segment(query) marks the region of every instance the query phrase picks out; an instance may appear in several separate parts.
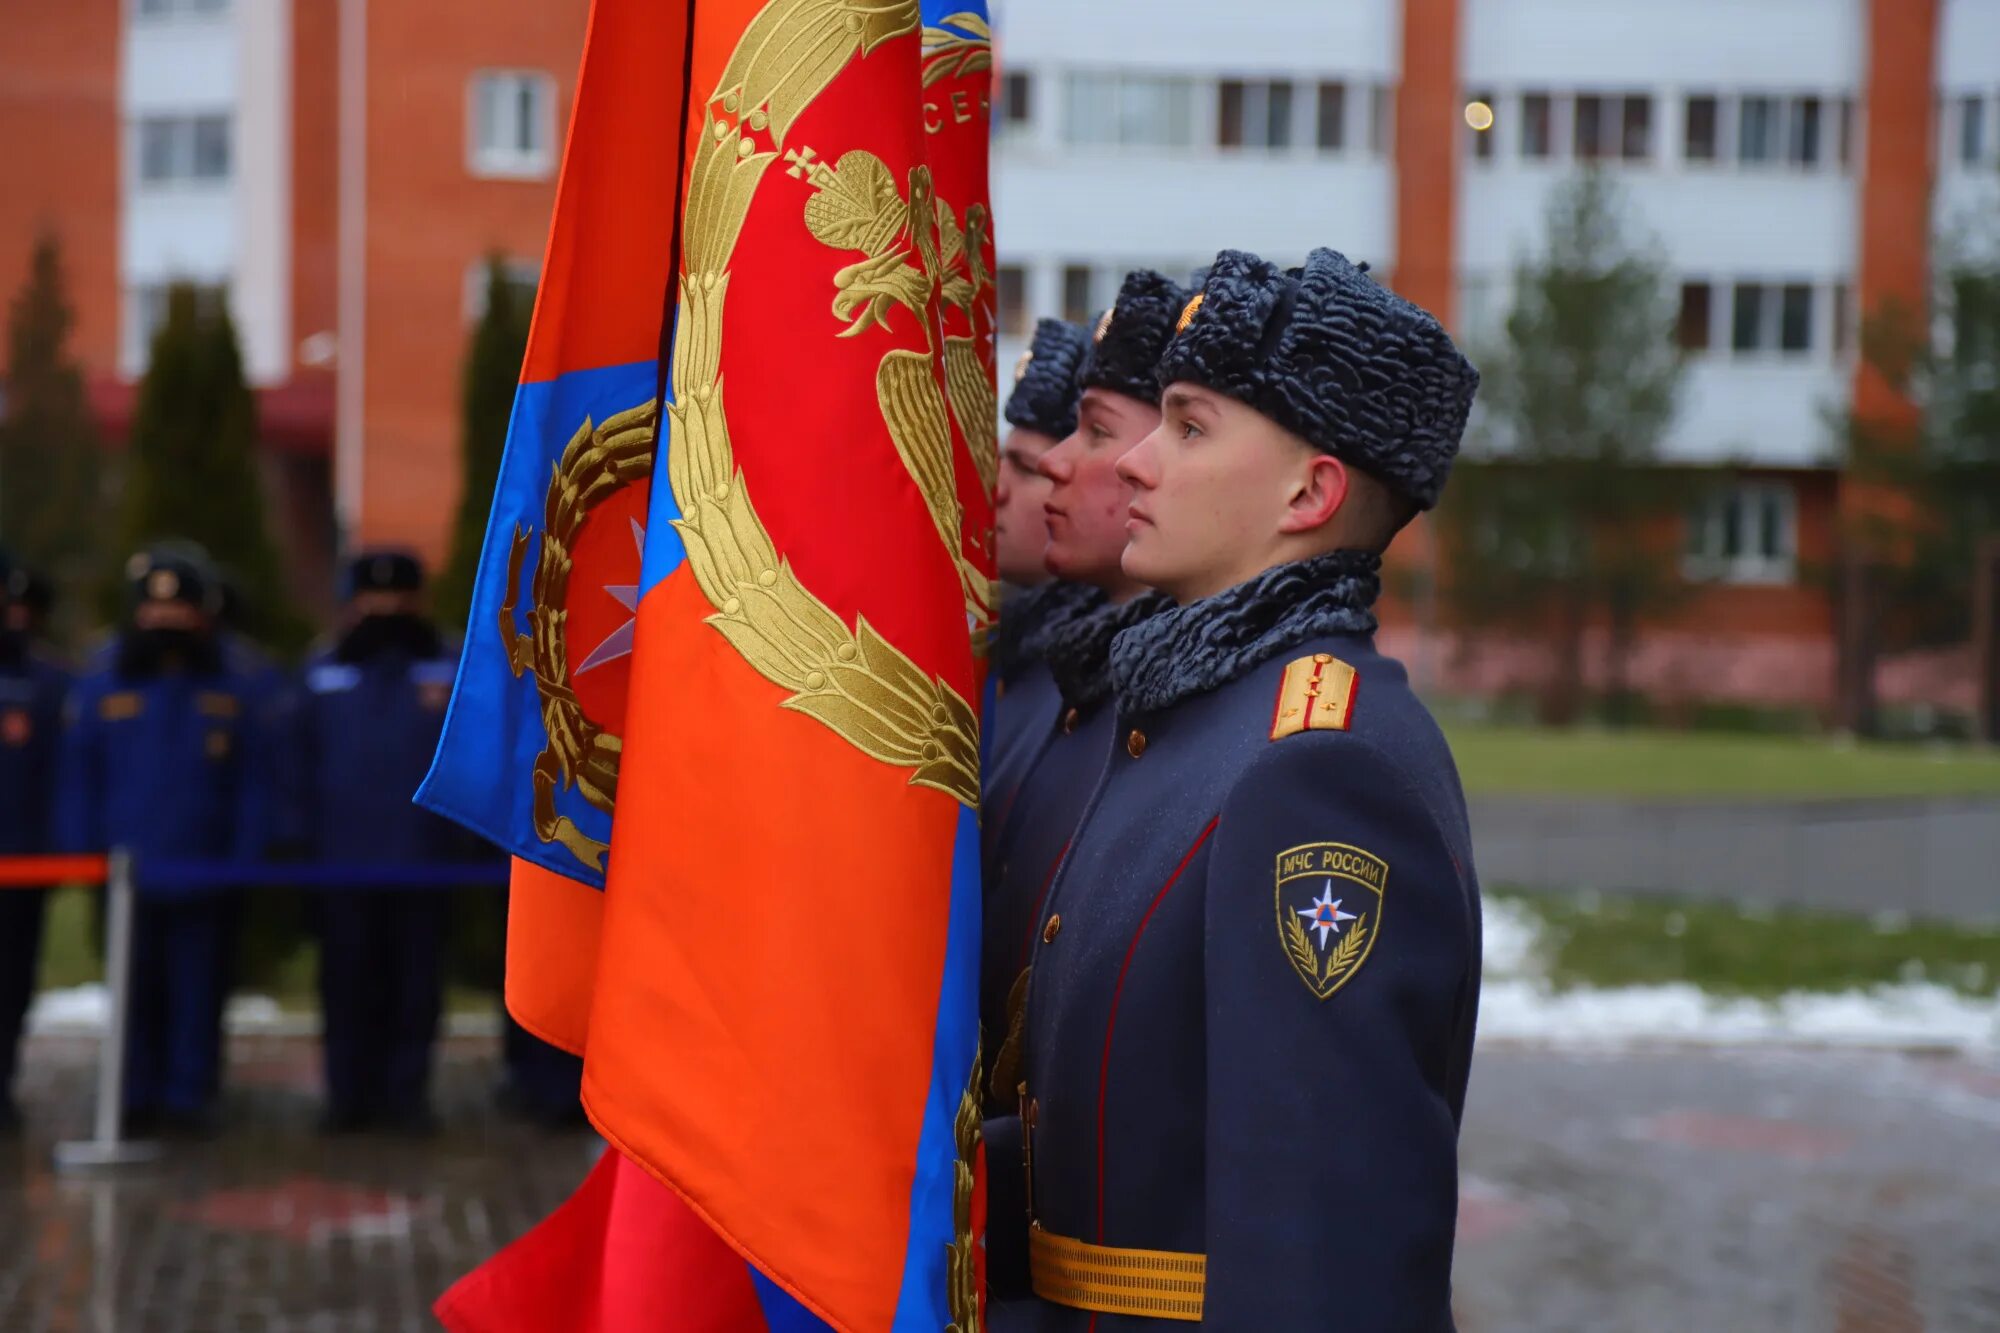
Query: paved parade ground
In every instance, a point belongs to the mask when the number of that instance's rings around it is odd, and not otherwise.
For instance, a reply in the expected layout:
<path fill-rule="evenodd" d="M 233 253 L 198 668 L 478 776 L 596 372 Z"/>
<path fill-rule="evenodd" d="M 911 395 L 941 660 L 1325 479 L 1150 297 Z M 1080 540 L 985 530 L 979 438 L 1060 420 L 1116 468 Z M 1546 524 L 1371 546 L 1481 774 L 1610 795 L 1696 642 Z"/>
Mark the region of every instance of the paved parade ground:
<path fill-rule="evenodd" d="M 1977 1333 L 2000 1326 L 2000 1060 L 1858 1052 L 1652 1050 L 1593 1053 L 1493 1044 L 1480 1052 L 1466 1128 L 1457 1304 L 1463 1333 L 1793 1333 Z M 426 1307 L 447 1282 L 556 1205 L 597 1151 L 590 1134 L 551 1135 L 501 1119 L 488 1096 L 497 1071 L 491 1042 L 460 1038 L 447 1048 L 440 1102 L 447 1130 L 430 1142 L 315 1137 L 316 1047 L 302 1039 L 238 1038 L 232 1050 L 231 1131 L 212 1143 L 175 1145 L 161 1165 L 98 1182 L 55 1177 L 46 1166 L 51 1139 L 82 1133 L 88 1121 L 91 1042 L 47 1035 L 31 1043 L 26 1078 L 29 1136 L 0 1150 L 0 1325 L 10 1333 L 353 1333 L 432 1328 Z M 1338 1255 L 1299 1280 L 1338 1283 Z"/>

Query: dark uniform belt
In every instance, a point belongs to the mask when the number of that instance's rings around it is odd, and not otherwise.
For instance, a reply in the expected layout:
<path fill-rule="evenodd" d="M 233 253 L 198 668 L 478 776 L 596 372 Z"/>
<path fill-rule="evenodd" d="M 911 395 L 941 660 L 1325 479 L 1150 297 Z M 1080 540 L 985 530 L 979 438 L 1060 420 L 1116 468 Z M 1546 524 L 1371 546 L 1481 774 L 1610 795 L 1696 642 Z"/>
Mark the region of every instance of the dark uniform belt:
<path fill-rule="evenodd" d="M 1053 1235 L 1037 1225 L 1029 1230 L 1031 1285 L 1037 1297 L 1063 1306 L 1093 1312 L 1195 1322 L 1202 1320 L 1205 1288 L 1206 1255 L 1109 1247 Z"/>

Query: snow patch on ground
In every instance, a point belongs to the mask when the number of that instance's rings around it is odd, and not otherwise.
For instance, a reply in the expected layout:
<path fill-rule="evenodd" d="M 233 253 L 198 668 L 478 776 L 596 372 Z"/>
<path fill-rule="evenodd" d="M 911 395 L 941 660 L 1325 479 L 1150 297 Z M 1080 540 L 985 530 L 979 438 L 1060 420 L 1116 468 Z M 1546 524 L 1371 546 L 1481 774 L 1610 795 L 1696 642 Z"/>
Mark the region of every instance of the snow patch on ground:
<path fill-rule="evenodd" d="M 108 1021 L 110 1008 L 109 990 L 101 983 L 89 983 L 75 987 L 45 991 L 36 996 L 27 1019 L 27 1030 L 33 1034 L 92 1034 L 101 1032 Z M 297 1018 L 286 1014 L 276 999 L 268 995 L 251 993 L 232 996 L 225 1012 L 225 1023 L 229 1031 L 250 1033 L 282 1031 Z"/>
<path fill-rule="evenodd" d="M 1935 984 L 1919 982 L 1834 993 L 1793 993 L 1771 1000 L 1713 996 L 1690 984 L 1556 990 L 1547 980 L 1539 946 L 1540 926 L 1534 911 L 1516 900 L 1494 899 L 1484 905 L 1484 974 L 1478 1034 L 1481 1039 L 1559 1044 L 1629 1044 L 1661 1042 L 1719 1045 L 1783 1045 L 1916 1048 L 2000 1052 L 2000 996 L 1972 997 Z"/>

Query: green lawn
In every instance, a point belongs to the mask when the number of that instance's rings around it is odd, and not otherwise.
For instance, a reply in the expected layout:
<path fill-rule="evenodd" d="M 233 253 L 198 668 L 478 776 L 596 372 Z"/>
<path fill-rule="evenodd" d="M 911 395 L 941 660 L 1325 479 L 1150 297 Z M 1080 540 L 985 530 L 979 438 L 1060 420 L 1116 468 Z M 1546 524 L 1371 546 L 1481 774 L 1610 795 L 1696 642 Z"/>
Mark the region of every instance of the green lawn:
<path fill-rule="evenodd" d="M 52 893 L 45 922 L 39 976 L 39 989 L 65 988 L 102 980 L 102 961 L 90 935 L 96 927 L 90 889 L 64 888 Z M 269 970 L 269 975 L 242 983 L 238 989 L 272 994 L 288 1010 L 310 1011 L 316 1004 L 315 976 L 316 954 L 309 942 Z M 454 1013 L 493 1013 L 497 1003 L 492 992 L 455 983 L 447 987 L 447 1009 Z"/>
<path fill-rule="evenodd" d="M 1867 744 L 1812 738 L 1590 729 L 1564 732 L 1454 722 L 1445 726 L 1468 792 L 1480 795 L 1557 795 L 1737 799 L 1745 797 L 1820 798 L 2000 794 L 2000 751 L 1971 747 Z"/>
<path fill-rule="evenodd" d="M 1487 897 L 1523 907 L 1541 922 L 1541 946 L 1550 981 L 1559 988 L 1691 983 L 1713 993 L 1767 998 L 1793 991 L 1835 992 L 1906 981 L 1929 981 L 1978 997 L 2000 992 L 2000 929 L 1973 929 L 1926 922 L 1877 922 L 1859 917 L 1797 911 L 1749 912 L 1727 905 L 1591 895 L 1557 895 L 1501 891 Z"/>

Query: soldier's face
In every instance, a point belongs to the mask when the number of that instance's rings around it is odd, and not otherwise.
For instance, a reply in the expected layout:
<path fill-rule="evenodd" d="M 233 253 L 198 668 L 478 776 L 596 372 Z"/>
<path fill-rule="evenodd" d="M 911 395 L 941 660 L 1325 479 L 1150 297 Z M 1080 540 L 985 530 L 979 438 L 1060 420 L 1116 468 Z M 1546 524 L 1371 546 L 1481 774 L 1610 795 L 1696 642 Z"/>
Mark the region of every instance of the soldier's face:
<path fill-rule="evenodd" d="M 1128 513 L 1124 570 L 1137 582 L 1161 589 L 1183 604 L 1228 589 L 1290 557 L 1299 525 L 1300 495 L 1312 485 L 1316 465 L 1308 448 L 1280 427 L 1244 404 L 1196 386 L 1175 383 L 1165 391 L 1160 426 L 1120 459 L 1119 470 L 1135 492 Z"/>
<path fill-rule="evenodd" d="M 1077 431 L 1043 456 L 1040 469 L 1051 485 L 1044 507 L 1048 535 L 1047 567 L 1056 576 L 1120 592 L 1131 587 L 1120 562 L 1126 542 L 1125 522 L 1131 497 L 1129 484 L 1117 474 L 1118 459 L 1160 423 L 1159 407 L 1112 392 L 1092 388 L 1083 394 Z"/>
<path fill-rule="evenodd" d="M 1017 427 L 1010 432 L 1002 446 L 994 494 L 997 573 L 1003 580 L 1021 586 L 1032 586 L 1048 579 L 1044 558 L 1048 543 L 1043 507 L 1052 483 L 1039 470 L 1040 459 L 1057 443 L 1051 436 Z"/>

